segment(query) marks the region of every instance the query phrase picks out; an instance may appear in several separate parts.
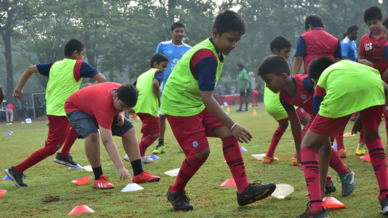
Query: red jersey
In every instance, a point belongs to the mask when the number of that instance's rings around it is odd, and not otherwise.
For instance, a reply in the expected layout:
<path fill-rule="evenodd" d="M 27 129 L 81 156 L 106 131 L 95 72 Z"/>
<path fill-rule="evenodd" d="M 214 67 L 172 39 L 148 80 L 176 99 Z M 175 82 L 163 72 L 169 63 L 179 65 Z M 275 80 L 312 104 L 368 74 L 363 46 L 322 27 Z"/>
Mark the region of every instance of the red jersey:
<path fill-rule="evenodd" d="M 117 89 L 122 85 L 118 83 L 107 82 L 99 84 L 93 85 L 75 92 L 69 97 L 65 104 L 65 108 L 66 114 L 78 110 L 80 110 L 91 116 L 95 118 L 100 126 L 106 129 L 110 130 L 113 122 L 114 117 L 120 113 L 114 109 L 112 91 Z"/>
<path fill-rule="evenodd" d="M 15 110 L 15 108 L 13 104 L 9 103 L 6 107 L 6 109 L 10 109 Z"/>
<path fill-rule="evenodd" d="M 314 115 L 313 103 L 314 89 L 314 88 L 310 83 L 306 74 L 300 74 L 292 76 L 292 79 L 296 87 L 296 89 L 295 93 L 291 96 L 287 94 L 283 91 L 281 89 L 279 96 L 281 102 L 286 111 L 290 111 L 292 109 L 296 106 L 302 108 L 308 113 L 311 115 Z"/>
<path fill-rule="evenodd" d="M 388 70 L 388 63 L 385 57 L 384 46 L 386 40 L 383 33 L 378 39 L 374 38 L 371 33 L 366 33 L 361 39 L 359 48 L 359 52 L 360 54 L 365 56 L 365 58 L 373 63 L 374 63 L 374 68 L 378 70 L 379 70 L 381 77 L 387 68 Z"/>
<path fill-rule="evenodd" d="M 304 73 L 306 74 L 309 63 L 313 60 L 319 57 L 329 57 L 334 60 L 336 58 L 342 58 L 341 47 L 338 39 L 325 31 L 326 30 L 320 29 L 314 29 L 304 33 L 300 36 L 297 42 L 297 46 L 295 56 L 300 56 L 304 58 Z"/>

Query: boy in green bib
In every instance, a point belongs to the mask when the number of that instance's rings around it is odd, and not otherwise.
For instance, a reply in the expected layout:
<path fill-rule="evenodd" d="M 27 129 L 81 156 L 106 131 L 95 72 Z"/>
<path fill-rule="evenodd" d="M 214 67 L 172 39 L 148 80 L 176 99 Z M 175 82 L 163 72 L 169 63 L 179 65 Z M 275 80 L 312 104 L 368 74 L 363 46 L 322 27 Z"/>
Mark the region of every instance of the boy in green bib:
<path fill-rule="evenodd" d="M 170 124 L 175 137 L 186 155 L 175 183 L 168 188 L 167 197 L 176 211 L 183 211 L 194 210 L 189 201 L 190 198 L 186 195 L 185 186 L 210 155 L 209 144 L 206 137 L 219 137 L 222 141 L 224 157 L 231 171 L 238 190 L 237 195 L 238 204 L 242 206 L 268 197 L 276 188 L 276 184 L 261 185 L 257 183 L 248 184 L 245 168 L 238 141 L 248 143 L 253 136 L 243 127 L 234 122 L 222 109 L 213 97 L 214 90 L 221 73 L 224 62 L 224 55 L 228 55 L 236 47 L 238 42 L 246 30 L 246 24 L 243 18 L 237 13 L 226 9 L 218 14 L 213 25 L 212 37 L 198 44 L 187 52 L 178 63 L 171 74 L 165 86 L 162 98 L 161 112 L 165 114 Z"/>
<path fill-rule="evenodd" d="M 13 166 L 6 170 L 6 173 L 16 186 L 21 187 L 28 187 L 23 181 L 24 171 L 43 160 L 47 157 L 52 155 L 61 148 L 67 137 L 71 143 L 67 143 L 61 153 L 58 153 L 54 161 L 58 163 L 73 167 L 76 167 L 77 165 L 69 154 L 69 151 L 75 139 L 74 136 L 78 136 L 78 134 L 71 126 L 66 116 L 64 105 L 66 101 L 72 93 L 76 92 L 79 88 L 83 77 L 91 77 L 100 82 L 106 82 L 105 77 L 91 66 L 83 61 L 85 51 L 85 47 L 79 40 L 73 39 L 66 43 L 64 49 L 65 59 L 50 63 L 36 65 L 28 67 L 21 77 L 19 82 L 15 89 L 13 96 L 20 99 L 23 95 L 22 88 L 33 73 L 39 73 L 49 78 L 46 90 L 47 114 L 49 122 L 49 130 L 47 139 L 44 147 L 36 151 L 29 157 L 17 166 Z"/>
<path fill-rule="evenodd" d="M 378 126 L 379 127 L 386 102 L 388 87 L 381 79 L 379 71 L 367 66 L 349 60 L 345 60 L 335 63 L 332 59 L 325 57 L 314 59 L 310 64 L 308 70 L 308 77 L 309 81 L 315 88 L 315 94 L 313 100 L 315 118 L 301 144 L 301 160 L 309 194 L 310 194 L 310 204 L 307 208 L 304 214 L 310 217 L 325 217 L 326 212 L 322 205 L 322 198 L 320 188 L 320 180 L 319 176 L 324 177 L 327 175 L 331 150 L 330 143 L 324 143 L 329 141 L 330 135 L 342 133 L 349 119 L 353 113 L 360 111 L 360 116 L 356 121 L 352 131 L 354 133 L 362 130 L 365 143 L 369 151 L 373 168 L 377 179 L 380 190 L 379 199 L 381 206 L 381 213 L 388 216 L 388 171 L 386 166 L 387 162 L 383 144 L 379 134 Z M 302 215 L 299 217 L 307 217 Z"/>
<path fill-rule="evenodd" d="M 134 109 L 137 115 L 141 119 L 142 123 L 141 133 L 143 133 L 143 135 L 139 145 L 141 160 L 144 163 L 150 163 L 154 161 L 150 157 L 145 155 L 146 149 L 159 137 L 160 129 L 159 118 L 160 96 L 160 85 L 163 81 L 165 71 L 169 61 L 167 57 L 160 53 L 156 53 L 151 59 L 150 65 L 151 69 L 144 73 L 140 75 L 134 85 L 135 85 L 138 90 L 138 101 Z"/>

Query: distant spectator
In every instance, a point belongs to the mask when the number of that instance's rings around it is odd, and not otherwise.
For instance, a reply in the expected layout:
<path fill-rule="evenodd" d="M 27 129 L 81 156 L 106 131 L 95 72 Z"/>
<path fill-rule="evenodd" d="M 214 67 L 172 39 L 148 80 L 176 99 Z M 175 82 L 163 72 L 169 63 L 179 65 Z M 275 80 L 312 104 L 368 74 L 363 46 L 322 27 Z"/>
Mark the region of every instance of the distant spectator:
<path fill-rule="evenodd" d="M 6 107 L 6 115 L 7 125 L 11 125 L 13 121 L 13 111 L 15 110 L 15 106 L 13 104 L 9 103 L 8 103 Z"/>

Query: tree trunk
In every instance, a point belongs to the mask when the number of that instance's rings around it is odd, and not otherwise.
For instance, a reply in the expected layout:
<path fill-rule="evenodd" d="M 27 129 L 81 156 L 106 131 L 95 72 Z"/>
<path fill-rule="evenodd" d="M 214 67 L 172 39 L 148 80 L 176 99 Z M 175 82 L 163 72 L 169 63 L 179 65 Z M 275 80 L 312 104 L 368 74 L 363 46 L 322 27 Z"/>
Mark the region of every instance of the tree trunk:
<path fill-rule="evenodd" d="M 8 11 L 7 16 L 8 14 L 7 20 L 4 27 L 2 28 L 0 33 L 2 37 L 4 44 L 5 51 L 3 53 L 5 57 L 6 66 L 7 82 L 6 81 L 7 86 L 5 96 L 5 100 L 10 101 L 8 102 L 14 103 L 14 98 L 12 98 L 13 90 L 14 92 L 13 73 L 12 55 L 11 44 L 11 40 L 13 29 L 12 25 L 12 21 L 14 18 L 14 9 Z"/>

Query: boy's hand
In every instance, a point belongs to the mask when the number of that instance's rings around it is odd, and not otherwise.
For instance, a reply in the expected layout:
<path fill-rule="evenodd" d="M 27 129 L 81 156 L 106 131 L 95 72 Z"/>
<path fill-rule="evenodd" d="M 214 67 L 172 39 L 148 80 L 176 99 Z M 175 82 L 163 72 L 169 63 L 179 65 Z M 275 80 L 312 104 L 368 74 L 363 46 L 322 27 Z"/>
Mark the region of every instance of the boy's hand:
<path fill-rule="evenodd" d="M 129 108 L 127 112 L 131 115 L 134 116 L 136 113 L 133 108 L 130 108 L 130 110 Z"/>
<path fill-rule="evenodd" d="M 123 127 L 124 121 L 124 115 L 125 114 L 121 113 L 119 115 L 118 113 L 117 122 L 118 120 L 117 126 L 121 127 L 122 125 Z"/>
<path fill-rule="evenodd" d="M 125 181 L 126 178 L 128 178 L 128 180 L 132 180 L 131 176 L 128 171 L 124 166 L 122 169 L 121 167 L 118 171 L 120 176 L 120 180 Z"/>
<path fill-rule="evenodd" d="M 237 124 L 233 129 L 232 132 L 233 136 L 241 143 L 249 143 L 250 140 L 251 142 L 252 137 L 250 133 L 243 127 Z"/>
<path fill-rule="evenodd" d="M 301 154 L 299 153 L 298 152 L 297 157 L 298 165 L 299 169 L 303 171 L 302 163 L 301 158 Z"/>
<path fill-rule="evenodd" d="M 14 97 L 18 98 L 22 98 L 24 94 L 22 90 L 17 88 L 15 88 L 13 95 Z"/>
<path fill-rule="evenodd" d="M 365 59 L 359 59 L 359 61 L 358 62 L 362 64 L 366 65 L 370 67 L 373 67 L 374 65 L 375 64 L 370 61 Z"/>
<path fill-rule="evenodd" d="M 356 134 L 357 132 L 361 132 L 363 127 L 362 124 L 361 120 L 361 116 L 359 116 L 354 123 L 351 133 L 352 134 Z"/>

